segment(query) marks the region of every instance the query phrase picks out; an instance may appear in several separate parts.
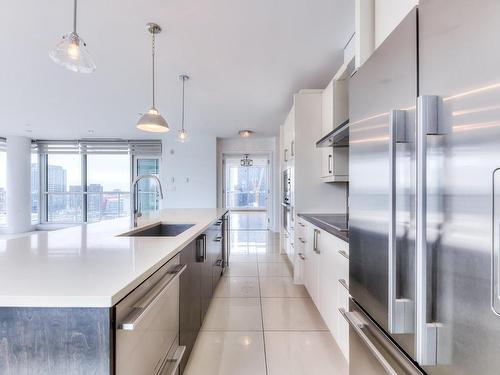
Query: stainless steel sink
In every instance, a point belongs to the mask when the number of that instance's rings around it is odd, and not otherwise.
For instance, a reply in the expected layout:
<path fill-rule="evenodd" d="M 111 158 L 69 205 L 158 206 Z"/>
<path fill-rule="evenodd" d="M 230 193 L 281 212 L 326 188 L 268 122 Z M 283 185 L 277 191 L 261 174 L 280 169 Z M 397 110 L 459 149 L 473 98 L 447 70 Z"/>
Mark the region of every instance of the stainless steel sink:
<path fill-rule="evenodd" d="M 195 225 L 193 224 L 172 224 L 158 223 L 158 224 L 141 229 L 136 230 L 122 235 L 122 236 L 135 237 L 174 237 L 179 235 Z"/>

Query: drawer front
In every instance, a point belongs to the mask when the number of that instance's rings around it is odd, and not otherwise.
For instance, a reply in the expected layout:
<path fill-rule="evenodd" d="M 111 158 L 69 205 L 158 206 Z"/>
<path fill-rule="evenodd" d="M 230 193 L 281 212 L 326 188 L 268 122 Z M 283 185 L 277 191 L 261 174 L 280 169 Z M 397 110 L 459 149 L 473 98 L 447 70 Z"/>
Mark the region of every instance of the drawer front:
<path fill-rule="evenodd" d="M 346 258 L 339 254 L 337 254 L 337 274 L 339 283 L 339 287 L 343 287 L 343 283 L 344 281 L 347 286 L 349 286 L 349 262 Z"/>
<path fill-rule="evenodd" d="M 137 288 L 116 306 L 116 373 L 122 375 L 145 375 L 156 374 L 161 369 L 167 355 L 173 344 L 178 340 L 179 326 L 179 276 L 181 272 L 179 266 L 179 256 L 178 255 Z"/>
<path fill-rule="evenodd" d="M 337 319 L 337 342 L 342 352 L 347 360 L 349 361 L 349 324 L 338 310 Z M 338 302 L 338 307 L 342 308 L 346 311 L 349 311 L 349 293 L 344 287 L 340 286 L 338 290 L 338 296 L 337 294 Z"/>

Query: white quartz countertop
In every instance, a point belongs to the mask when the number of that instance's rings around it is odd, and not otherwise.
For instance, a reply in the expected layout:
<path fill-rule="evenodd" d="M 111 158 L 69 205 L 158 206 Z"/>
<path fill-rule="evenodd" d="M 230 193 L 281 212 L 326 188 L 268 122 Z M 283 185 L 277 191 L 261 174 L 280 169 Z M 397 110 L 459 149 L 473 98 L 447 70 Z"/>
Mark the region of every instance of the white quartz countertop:
<path fill-rule="evenodd" d="M 49 232 L 39 232 L 8 240 L 0 240 L 0 307 L 12 306 L 23 307 L 110 307 L 114 305 L 175 255 L 225 213 L 225 209 L 167 209 L 151 215 L 140 218 L 139 227 L 150 225 L 155 222 L 196 224 L 176 237 L 118 237 L 132 229 L 130 218 L 124 218 L 77 226 Z"/>

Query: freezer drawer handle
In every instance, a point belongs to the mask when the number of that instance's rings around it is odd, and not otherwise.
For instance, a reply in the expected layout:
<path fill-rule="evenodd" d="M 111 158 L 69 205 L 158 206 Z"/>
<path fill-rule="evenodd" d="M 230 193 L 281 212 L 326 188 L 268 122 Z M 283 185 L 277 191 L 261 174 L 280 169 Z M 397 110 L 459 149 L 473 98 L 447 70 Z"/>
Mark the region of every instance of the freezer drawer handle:
<path fill-rule="evenodd" d="M 367 325 L 364 321 L 353 312 L 348 312 L 343 308 L 339 308 L 340 312 L 349 324 L 365 344 L 389 375 L 398 375 L 397 373 L 390 364 L 379 351 L 376 347 L 370 340 L 363 330 Z"/>
<path fill-rule="evenodd" d="M 164 279 L 153 286 L 152 290 L 139 300 L 134 306 L 130 314 L 126 317 L 124 321 L 118 324 L 118 330 L 132 331 L 136 328 L 138 324 L 147 314 L 151 309 L 167 291 L 175 280 L 186 270 L 187 266 L 178 264 L 172 270 L 168 272 Z"/>
<path fill-rule="evenodd" d="M 186 348 L 186 346 L 178 346 L 172 358 L 167 360 L 163 363 L 162 367 L 158 373 L 158 375 L 173 375 L 177 374 L 177 371 L 180 364 L 184 355 Z M 168 373 L 164 372 L 169 370 L 170 369 L 172 370 Z"/>

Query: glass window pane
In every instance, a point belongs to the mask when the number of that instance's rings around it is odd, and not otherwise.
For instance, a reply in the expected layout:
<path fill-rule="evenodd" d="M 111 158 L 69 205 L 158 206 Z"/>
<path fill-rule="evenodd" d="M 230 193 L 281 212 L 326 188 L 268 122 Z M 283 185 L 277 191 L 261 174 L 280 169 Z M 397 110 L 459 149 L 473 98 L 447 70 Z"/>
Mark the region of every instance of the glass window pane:
<path fill-rule="evenodd" d="M 78 223 L 83 221 L 82 210 L 83 202 L 83 198 L 81 194 L 54 194 L 48 193 L 47 197 L 48 201 L 48 221 L 55 223 Z"/>
<path fill-rule="evenodd" d="M 48 162 L 47 179 L 47 191 L 50 193 L 59 193 L 57 194 L 48 194 L 47 199 L 47 209 L 48 207 L 47 217 L 49 222 L 60 223 L 76 223 L 82 221 L 83 190 L 81 184 L 81 156 L 72 154 L 58 155 L 49 154 L 47 157 Z"/>
<path fill-rule="evenodd" d="M 39 180 L 40 176 L 39 169 L 39 163 L 38 154 L 34 153 L 31 156 L 31 218 L 32 224 L 37 224 L 39 221 Z"/>
<path fill-rule="evenodd" d="M 130 213 L 130 155 L 87 155 L 87 190 L 88 194 L 87 203 L 87 218 L 88 222 L 92 222 L 119 217 L 126 216 Z"/>
<path fill-rule="evenodd" d="M 159 202 L 156 185 L 152 180 L 148 179 L 149 180 L 143 180 L 138 183 L 138 203 L 141 212 L 153 211 L 159 209 Z M 139 158 L 137 161 L 137 176 L 149 174 L 159 175 L 159 159 L 155 158 Z"/>
<path fill-rule="evenodd" d="M 69 154 L 65 155 L 58 155 L 48 154 L 48 181 L 47 192 L 58 192 L 81 191 L 81 156 Z"/>
<path fill-rule="evenodd" d="M 6 151 L 0 151 L 0 226 L 7 226 L 7 218 L 6 195 L 6 171 L 7 167 L 6 162 Z"/>

